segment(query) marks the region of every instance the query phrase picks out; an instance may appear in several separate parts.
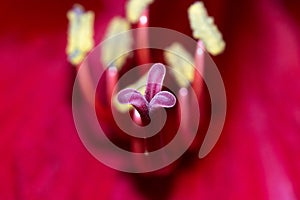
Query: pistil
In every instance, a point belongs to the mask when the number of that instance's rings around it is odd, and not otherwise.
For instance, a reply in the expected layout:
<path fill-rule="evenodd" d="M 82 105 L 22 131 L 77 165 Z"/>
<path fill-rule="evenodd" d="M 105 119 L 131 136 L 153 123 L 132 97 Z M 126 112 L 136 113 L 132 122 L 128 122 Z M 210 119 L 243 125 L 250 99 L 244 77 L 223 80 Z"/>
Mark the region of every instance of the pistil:
<path fill-rule="evenodd" d="M 129 88 L 124 89 L 117 94 L 119 103 L 124 104 L 131 104 L 139 113 L 143 123 L 143 125 L 147 125 L 151 122 L 150 113 L 160 107 L 169 108 L 174 106 L 176 102 L 175 96 L 171 93 L 167 91 L 161 91 L 166 70 L 163 64 L 158 63 L 153 65 L 149 71 L 146 85 L 145 96 L 135 89 Z"/>
<path fill-rule="evenodd" d="M 194 59 L 196 69 L 194 75 L 193 88 L 195 92 L 198 96 L 198 99 L 201 95 L 201 94 L 203 87 L 203 79 L 202 77 L 204 74 L 205 49 L 203 42 L 200 40 L 199 39 L 196 49 Z"/>
<path fill-rule="evenodd" d="M 106 83 L 107 101 L 109 105 L 110 103 L 112 98 L 113 98 L 116 85 L 117 85 L 118 77 L 118 71 L 116 67 L 112 66 L 108 68 L 106 74 Z"/>

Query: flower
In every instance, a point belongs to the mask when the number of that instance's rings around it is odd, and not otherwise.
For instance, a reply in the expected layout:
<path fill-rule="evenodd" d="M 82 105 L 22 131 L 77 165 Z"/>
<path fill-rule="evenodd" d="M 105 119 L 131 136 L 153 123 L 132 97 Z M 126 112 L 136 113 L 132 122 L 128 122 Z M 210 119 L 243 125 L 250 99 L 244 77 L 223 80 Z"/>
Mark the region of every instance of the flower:
<path fill-rule="evenodd" d="M 3 20 L 1 32 L 2 73 L 1 78 L 1 131 L 0 142 L 1 176 L 0 199 L 75 199 L 120 199 L 124 198 L 137 199 L 200 199 L 298 199 L 300 195 L 299 159 L 297 157 L 299 150 L 299 85 L 299 26 L 300 22 L 298 1 L 218 1 L 213 0 L 204 2 L 224 36 L 227 45 L 224 54 L 214 58 L 225 82 L 228 101 L 228 109 L 225 126 L 220 139 L 209 156 L 201 160 L 192 159 L 190 154 L 185 155 L 179 167 L 169 176 L 143 177 L 120 173 L 104 166 L 90 156 L 78 139 L 74 126 L 70 106 L 71 102 L 70 92 L 76 71 L 67 64 L 65 54 L 67 22 L 65 15 L 75 2 L 71 1 L 61 1 L 57 3 L 52 1 L 4 1 L 0 9 Z M 149 25 L 171 28 L 192 36 L 187 17 L 186 10 L 194 1 L 174 1 L 171 7 L 167 1 L 156 0 L 149 10 Z M 109 19 L 116 14 L 122 14 L 125 2 L 115 1 L 87 1 L 82 3 L 87 10 L 94 10 L 96 15 L 95 23 L 95 38 L 100 39 Z"/>

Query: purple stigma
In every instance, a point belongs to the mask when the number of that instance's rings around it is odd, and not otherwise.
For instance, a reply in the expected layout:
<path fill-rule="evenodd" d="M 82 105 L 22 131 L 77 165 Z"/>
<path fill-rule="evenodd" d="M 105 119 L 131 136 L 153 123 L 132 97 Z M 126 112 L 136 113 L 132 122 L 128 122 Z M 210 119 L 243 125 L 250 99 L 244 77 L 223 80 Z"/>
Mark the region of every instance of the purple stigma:
<path fill-rule="evenodd" d="M 119 92 L 117 96 L 118 101 L 122 104 L 131 104 L 139 113 L 145 125 L 151 122 L 150 116 L 149 116 L 151 112 L 157 108 L 163 107 L 166 108 L 170 108 L 174 106 L 176 102 L 175 96 L 171 93 L 167 91 L 161 91 L 166 71 L 165 66 L 160 63 L 155 63 L 151 68 L 148 73 L 147 81 L 146 85 L 145 96 L 143 95 L 135 89 L 129 88 L 124 89 Z"/>

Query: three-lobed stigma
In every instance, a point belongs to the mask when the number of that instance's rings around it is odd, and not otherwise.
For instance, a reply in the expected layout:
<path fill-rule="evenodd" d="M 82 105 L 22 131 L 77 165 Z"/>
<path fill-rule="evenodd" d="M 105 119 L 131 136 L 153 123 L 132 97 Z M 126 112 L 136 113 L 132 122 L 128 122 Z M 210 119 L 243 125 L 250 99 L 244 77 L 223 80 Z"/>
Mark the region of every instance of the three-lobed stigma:
<path fill-rule="evenodd" d="M 164 78 L 166 73 L 166 70 L 164 65 L 160 63 L 155 63 L 151 68 L 148 73 L 146 85 L 145 96 L 135 89 L 131 88 L 127 88 L 122 90 L 117 94 L 117 98 L 120 104 L 130 104 L 137 110 L 141 117 L 143 122 L 147 124 L 151 121 L 149 114 L 157 108 L 161 107 L 168 108 L 172 107 L 176 104 L 176 100 L 175 96 L 171 93 L 167 91 L 161 91 L 163 83 Z"/>

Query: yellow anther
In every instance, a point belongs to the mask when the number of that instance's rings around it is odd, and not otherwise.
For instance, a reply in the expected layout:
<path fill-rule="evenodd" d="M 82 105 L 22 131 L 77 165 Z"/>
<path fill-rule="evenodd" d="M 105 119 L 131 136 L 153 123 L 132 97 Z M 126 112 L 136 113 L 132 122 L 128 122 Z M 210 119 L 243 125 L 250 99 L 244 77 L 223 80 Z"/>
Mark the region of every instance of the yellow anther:
<path fill-rule="evenodd" d="M 106 31 L 104 39 L 110 39 L 104 41 L 101 46 L 101 60 L 103 64 L 106 67 L 110 67 L 108 66 L 113 65 L 119 69 L 122 67 L 125 62 L 129 52 L 131 51 L 133 43 L 133 39 L 131 34 L 128 32 L 129 33 L 118 35 L 121 33 L 129 30 L 130 26 L 129 22 L 125 19 L 120 17 L 114 17 L 110 22 Z"/>
<path fill-rule="evenodd" d="M 203 42 L 208 52 L 212 54 L 212 55 L 216 55 L 222 53 L 225 47 L 225 43 L 223 40 L 222 35 L 217 28 L 212 17 L 208 17 L 206 9 L 204 6 L 203 2 L 196 2 L 190 6 L 188 10 L 189 19 L 191 27 L 193 31 L 193 34 L 194 38 L 201 39 Z"/>
<path fill-rule="evenodd" d="M 94 22 L 94 12 L 90 11 L 85 12 L 83 7 L 81 5 L 75 4 L 72 10 L 68 11 L 67 15 L 68 21 L 69 19 L 68 38 L 68 42 L 66 50 L 68 57 L 69 62 L 70 62 L 75 65 L 79 64 L 84 58 L 88 51 L 89 51 L 93 48 L 94 44 L 93 36 L 94 34 L 93 26 Z"/>
<path fill-rule="evenodd" d="M 126 5 L 126 14 L 127 18 L 131 23 L 135 23 L 138 22 L 139 18 L 142 14 L 145 9 L 152 3 L 153 3 L 154 0 L 128 0 L 127 4 Z"/>
<path fill-rule="evenodd" d="M 193 81 L 194 77 L 194 63 L 193 58 L 191 55 L 181 44 L 177 43 L 173 43 L 172 45 L 165 49 L 164 56 L 167 64 L 172 67 L 175 71 L 174 76 L 178 83 L 181 87 L 188 87 L 188 84 Z"/>

